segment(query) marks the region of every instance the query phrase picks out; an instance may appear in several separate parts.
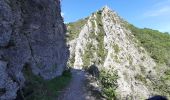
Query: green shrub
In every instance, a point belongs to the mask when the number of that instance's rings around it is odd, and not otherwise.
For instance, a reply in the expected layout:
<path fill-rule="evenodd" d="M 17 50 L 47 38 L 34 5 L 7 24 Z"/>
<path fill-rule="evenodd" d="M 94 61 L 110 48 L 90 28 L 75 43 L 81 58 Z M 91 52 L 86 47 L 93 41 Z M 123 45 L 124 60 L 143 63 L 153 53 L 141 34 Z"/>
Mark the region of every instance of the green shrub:
<path fill-rule="evenodd" d="M 131 55 L 129 55 L 127 59 L 128 60 L 130 65 L 134 64 L 133 63 L 133 59 Z"/>
<path fill-rule="evenodd" d="M 115 91 L 117 87 L 117 82 L 118 76 L 116 72 L 114 71 L 101 70 L 100 73 L 99 79 L 103 89 L 103 94 L 107 96 L 108 100 L 113 100 L 113 97 L 115 99 L 116 98 L 116 94 Z"/>
<path fill-rule="evenodd" d="M 164 75 L 159 79 L 156 80 L 152 82 L 154 87 L 155 87 L 154 90 L 155 91 L 156 91 L 161 95 L 168 96 L 166 97 L 170 98 L 170 86 L 168 81 L 170 80 L 170 73 L 167 71 L 170 71 L 170 70 L 168 70 L 164 73 L 166 74 Z"/>
<path fill-rule="evenodd" d="M 85 51 L 83 55 L 83 62 L 84 68 L 88 68 L 86 67 L 90 66 L 90 62 L 93 57 L 93 53 L 94 47 L 91 43 L 87 43 Z"/>
<path fill-rule="evenodd" d="M 166 80 L 170 80 L 170 69 L 168 70 L 167 70 L 164 72 L 165 74 L 162 79 Z"/>
<path fill-rule="evenodd" d="M 138 73 L 135 77 L 135 79 L 136 79 L 144 83 L 147 83 L 146 77 L 143 76 L 139 74 Z"/>
<path fill-rule="evenodd" d="M 113 47 L 116 54 L 118 54 L 120 51 L 120 49 L 118 45 L 116 44 L 114 44 Z"/>
<path fill-rule="evenodd" d="M 117 55 L 116 56 L 115 54 L 114 59 L 117 63 L 120 63 L 120 61 Z"/>
<path fill-rule="evenodd" d="M 69 59 L 68 66 L 70 67 L 74 67 L 74 64 L 75 60 L 74 55 L 73 57 Z"/>

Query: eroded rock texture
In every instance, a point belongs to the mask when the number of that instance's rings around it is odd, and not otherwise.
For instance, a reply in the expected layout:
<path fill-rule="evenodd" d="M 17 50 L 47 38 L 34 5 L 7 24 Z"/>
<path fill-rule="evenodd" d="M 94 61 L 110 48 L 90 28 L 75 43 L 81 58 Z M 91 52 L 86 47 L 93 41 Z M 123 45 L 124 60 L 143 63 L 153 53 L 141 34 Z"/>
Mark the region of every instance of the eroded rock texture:
<path fill-rule="evenodd" d="M 69 64 L 75 68 L 79 69 L 86 68 L 91 65 L 95 64 L 99 69 L 107 69 L 116 71 L 119 77 L 117 81 L 118 82 L 116 92 L 118 94 L 117 97 L 121 100 L 142 100 L 148 98 L 153 92 L 152 82 L 151 82 L 156 73 L 154 68 L 156 64 L 152 58 L 148 55 L 145 49 L 138 44 L 138 41 L 128 28 L 126 28 L 123 19 L 120 18 L 117 13 L 113 11 L 107 7 L 102 8 L 104 9 L 98 11 L 94 13 L 89 17 L 83 20 L 87 21 L 86 22 L 81 24 L 82 26 L 77 36 L 76 36 L 71 40 L 69 40 L 70 50 L 70 57 Z M 78 21 L 77 23 L 68 24 L 68 31 L 71 27 L 75 25 L 79 26 L 81 25 L 77 25 Z M 68 32 L 69 37 L 73 36 L 71 32 L 69 31 Z"/>
<path fill-rule="evenodd" d="M 63 24 L 63 20 L 60 13 L 60 0 L 0 0 L 0 99 L 5 99 L 9 100 L 15 98 L 17 90 L 24 85 L 25 78 L 22 72 L 24 66 L 26 65 L 32 68 L 33 73 L 41 76 L 45 79 L 51 79 L 62 74 L 63 70 L 65 69 L 68 56 L 68 52 L 67 47 L 65 43 L 65 25 Z"/>

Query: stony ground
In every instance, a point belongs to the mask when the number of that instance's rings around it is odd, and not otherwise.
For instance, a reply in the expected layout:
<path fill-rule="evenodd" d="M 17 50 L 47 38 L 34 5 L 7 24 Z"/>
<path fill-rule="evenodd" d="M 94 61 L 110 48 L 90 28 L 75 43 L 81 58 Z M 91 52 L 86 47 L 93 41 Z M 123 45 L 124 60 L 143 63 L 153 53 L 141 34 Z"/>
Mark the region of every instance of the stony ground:
<path fill-rule="evenodd" d="M 59 95 L 58 100 L 95 100 L 94 97 L 92 97 L 86 89 L 87 89 L 85 86 L 87 75 L 85 71 L 74 69 L 71 70 L 72 75 L 72 79 L 70 83 L 66 89 L 62 91 L 60 97 Z"/>

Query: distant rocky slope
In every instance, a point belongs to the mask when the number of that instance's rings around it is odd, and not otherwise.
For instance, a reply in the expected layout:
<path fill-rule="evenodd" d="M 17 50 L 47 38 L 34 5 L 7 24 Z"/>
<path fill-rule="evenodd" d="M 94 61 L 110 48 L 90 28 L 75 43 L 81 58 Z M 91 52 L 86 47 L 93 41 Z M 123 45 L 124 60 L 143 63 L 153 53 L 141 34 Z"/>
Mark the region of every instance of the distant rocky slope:
<path fill-rule="evenodd" d="M 154 90 L 157 86 L 155 85 L 159 77 L 157 69 L 157 64 L 154 59 L 151 58 L 149 53 L 140 45 L 140 41 L 136 38 L 131 30 L 128 26 L 129 24 L 121 18 L 119 17 L 117 13 L 113 11 L 106 6 L 101 10 L 94 13 L 90 16 L 84 19 L 82 19 L 74 23 L 68 23 L 67 26 L 68 31 L 67 36 L 68 43 L 70 46 L 70 54 L 69 65 L 73 67 L 78 69 L 87 68 L 91 65 L 95 64 L 100 69 L 105 69 L 112 70 L 116 71 L 118 76 L 116 93 L 118 98 L 124 100 L 143 100 L 155 94 L 160 94 L 160 90 Z M 164 93 L 162 94 L 168 96 L 168 93 Z"/>
<path fill-rule="evenodd" d="M 45 79 L 52 79 L 57 76 L 61 75 L 65 68 L 68 57 L 68 52 L 65 41 L 65 35 L 66 29 L 61 16 L 60 4 L 60 0 L 0 0 L 0 100 L 12 100 L 16 98 L 17 92 L 24 84 L 25 80 L 23 70 L 24 67 L 30 67 L 35 75 L 39 75 Z"/>

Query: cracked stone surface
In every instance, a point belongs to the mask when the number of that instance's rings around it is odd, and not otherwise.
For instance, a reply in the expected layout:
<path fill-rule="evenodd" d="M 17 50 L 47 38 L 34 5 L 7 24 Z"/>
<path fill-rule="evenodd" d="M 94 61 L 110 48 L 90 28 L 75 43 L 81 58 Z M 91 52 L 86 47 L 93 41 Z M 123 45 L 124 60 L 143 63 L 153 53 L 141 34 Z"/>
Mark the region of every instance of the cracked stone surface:
<path fill-rule="evenodd" d="M 14 99 L 16 96 L 16 91 L 24 85 L 25 79 L 22 72 L 23 67 L 27 64 L 31 67 L 34 74 L 41 75 L 45 79 L 51 79 L 62 74 L 66 67 L 66 63 L 68 58 L 69 52 L 66 45 L 65 37 L 66 29 L 61 16 L 60 4 L 60 0 L 0 0 L 0 66 L 1 71 L 0 80 L 0 88 L 4 88 L 7 89 L 5 95 L 0 96 L 1 100 L 3 98 Z"/>

